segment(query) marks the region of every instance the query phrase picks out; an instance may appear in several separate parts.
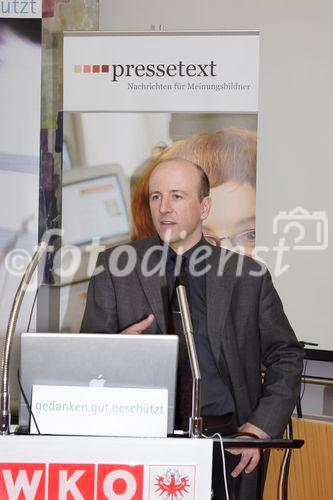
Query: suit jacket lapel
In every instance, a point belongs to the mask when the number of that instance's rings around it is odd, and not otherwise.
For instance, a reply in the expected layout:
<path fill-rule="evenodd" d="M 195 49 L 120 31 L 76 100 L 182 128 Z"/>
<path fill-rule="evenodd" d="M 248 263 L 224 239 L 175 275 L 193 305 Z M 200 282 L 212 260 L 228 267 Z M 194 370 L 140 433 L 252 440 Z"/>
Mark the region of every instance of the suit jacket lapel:
<path fill-rule="evenodd" d="M 213 354 L 218 366 L 220 365 L 220 358 L 221 342 L 226 345 L 223 341 L 223 331 L 225 323 L 230 306 L 233 288 L 235 280 L 235 272 L 234 267 L 231 263 L 234 259 L 233 255 L 213 246 L 212 255 L 206 261 L 211 267 L 206 276 L 207 317 L 207 326 L 208 334 Z"/>
<path fill-rule="evenodd" d="M 210 265 L 210 269 L 206 274 L 207 320 L 207 324 L 208 334 L 214 357 L 217 363 L 219 363 L 221 344 L 223 337 L 223 330 L 226 318 L 229 310 L 235 278 L 235 266 L 233 263 L 236 257 L 224 252 L 219 248 L 212 246 L 212 254 L 207 260 L 207 264 Z M 165 273 L 160 274 L 159 269 L 153 274 L 147 277 L 142 274 L 142 261 L 146 253 L 152 246 L 161 247 L 159 237 L 153 237 L 142 241 L 137 251 L 138 258 L 136 266 L 136 271 L 146 297 L 149 303 L 158 325 L 162 333 L 167 333 L 167 328 L 168 306 L 169 300 L 167 283 Z M 159 250 L 151 253 L 149 260 L 149 269 L 159 265 L 162 254 Z"/>
<path fill-rule="evenodd" d="M 146 240 L 142 240 L 142 244 L 138 249 L 138 258 L 136 266 L 136 271 L 147 299 L 160 329 L 163 334 L 167 333 L 168 304 L 169 300 L 167 283 L 165 273 L 166 272 L 160 273 L 161 268 L 157 267 L 161 262 L 162 252 L 157 250 L 157 247 L 163 248 L 158 237 L 153 237 Z M 148 260 L 148 269 L 153 269 L 156 265 L 156 272 L 148 274 L 150 276 L 144 276 L 143 271 L 143 260 L 146 254 L 153 246 L 156 247 L 156 251 L 152 252 Z"/>

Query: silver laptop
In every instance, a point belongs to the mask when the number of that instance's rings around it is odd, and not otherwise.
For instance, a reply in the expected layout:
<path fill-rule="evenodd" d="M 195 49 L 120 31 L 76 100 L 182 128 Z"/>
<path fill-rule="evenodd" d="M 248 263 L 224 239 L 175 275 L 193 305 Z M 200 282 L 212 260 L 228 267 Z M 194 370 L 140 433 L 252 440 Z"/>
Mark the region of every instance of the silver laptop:
<path fill-rule="evenodd" d="M 166 388 L 168 392 L 168 434 L 173 433 L 174 427 L 176 375 L 178 362 L 178 337 L 174 335 L 130 335 L 108 334 L 24 333 L 21 337 L 21 358 L 20 369 L 22 388 L 30 405 L 33 385 L 93 386 L 153 388 Z M 27 406 L 21 396 L 19 416 L 19 426 L 29 426 L 30 416 Z"/>

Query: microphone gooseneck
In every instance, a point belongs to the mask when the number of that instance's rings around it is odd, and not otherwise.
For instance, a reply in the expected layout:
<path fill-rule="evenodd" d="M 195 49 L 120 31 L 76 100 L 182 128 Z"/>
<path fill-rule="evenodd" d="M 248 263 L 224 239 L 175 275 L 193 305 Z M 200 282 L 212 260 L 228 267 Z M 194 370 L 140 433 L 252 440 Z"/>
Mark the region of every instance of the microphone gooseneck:
<path fill-rule="evenodd" d="M 22 278 L 16 293 L 10 314 L 7 329 L 2 357 L 1 376 L 1 396 L 0 403 L 1 429 L 0 433 L 7 436 L 10 432 L 11 417 L 10 410 L 9 377 L 9 373 L 10 359 L 13 339 L 15 331 L 17 320 L 19 314 L 22 301 L 25 294 L 26 288 L 30 281 L 36 267 L 48 245 L 47 241 L 41 241 L 28 266 Z"/>
<path fill-rule="evenodd" d="M 192 389 L 192 414 L 189 423 L 189 434 L 191 438 L 198 438 L 202 437 L 203 421 L 200 415 L 201 391 L 201 375 L 193 334 L 193 327 L 185 287 L 182 283 L 175 286 L 179 305 L 183 329 L 186 341 L 186 343 L 190 364 L 193 382 Z"/>

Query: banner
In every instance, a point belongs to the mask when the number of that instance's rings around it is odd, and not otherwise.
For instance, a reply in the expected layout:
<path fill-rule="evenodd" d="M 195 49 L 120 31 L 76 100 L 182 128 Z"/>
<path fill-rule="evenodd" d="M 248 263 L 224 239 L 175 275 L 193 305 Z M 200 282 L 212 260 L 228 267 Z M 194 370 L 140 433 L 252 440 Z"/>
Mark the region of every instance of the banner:
<path fill-rule="evenodd" d="M 59 271 L 63 280 L 76 283 L 61 289 L 61 328 L 66 331 L 78 332 L 85 304 L 87 280 L 93 271 L 97 253 L 107 247 L 149 236 L 155 232 L 144 196 L 147 186 L 138 187 L 142 179 L 146 182 L 145 172 L 155 164 L 157 157 L 185 159 L 200 165 L 207 174 L 211 185 L 212 208 L 203 228 L 205 238 L 215 245 L 223 246 L 252 255 L 255 245 L 257 133 L 259 45 L 259 33 L 253 32 L 145 32 L 137 33 L 77 32 L 64 33 L 64 116 L 62 226 L 67 247 L 62 250 L 67 262 Z M 125 228 L 124 208 L 129 216 Z M 131 212 L 130 197 L 136 209 Z M 72 277 L 68 276 L 67 269 L 71 269 Z"/>

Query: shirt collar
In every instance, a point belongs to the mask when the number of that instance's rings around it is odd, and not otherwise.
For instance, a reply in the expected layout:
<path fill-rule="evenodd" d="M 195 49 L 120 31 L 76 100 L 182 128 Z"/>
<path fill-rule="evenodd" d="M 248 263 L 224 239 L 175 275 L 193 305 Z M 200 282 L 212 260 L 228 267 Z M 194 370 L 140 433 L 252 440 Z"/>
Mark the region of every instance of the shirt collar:
<path fill-rule="evenodd" d="M 181 257 L 188 261 L 189 261 L 193 253 L 199 248 L 203 246 L 207 246 L 208 244 L 202 233 L 201 239 L 193 246 L 181 255 Z M 174 262 L 178 255 L 169 245 L 168 250 L 167 261 L 171 261 L 170 260 Z M 161 244 L 163 244 L 163 242 L 161 239 Z"/>

